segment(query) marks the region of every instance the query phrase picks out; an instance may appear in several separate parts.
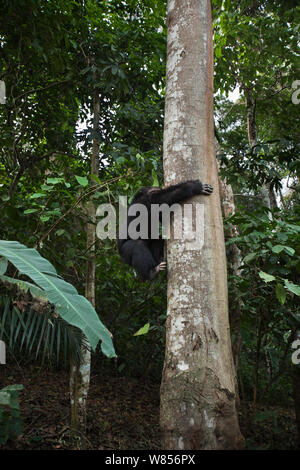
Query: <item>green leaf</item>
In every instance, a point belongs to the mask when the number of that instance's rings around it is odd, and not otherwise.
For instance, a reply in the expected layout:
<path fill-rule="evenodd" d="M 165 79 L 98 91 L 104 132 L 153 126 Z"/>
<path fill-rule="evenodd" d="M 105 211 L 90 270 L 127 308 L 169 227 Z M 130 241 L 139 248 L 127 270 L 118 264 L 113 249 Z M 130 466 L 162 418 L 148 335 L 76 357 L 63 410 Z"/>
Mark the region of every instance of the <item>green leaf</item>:
<path fill-rule="evenodd" d="M 283 251 L 283 250 L 287 252 L 289 255 L 293 256 L 295 254 L 295 250 L 292 248 L 288 246 L 278 245 L 276 245 L 272 247 L 272 251 L 277 254 Z"/>
<path fill-rule="evenodd" d="M 118 165 L 122 165 L 126 160 L 124 156 L 120 156 L 122 157 L 118 157 L 116 161 L 117 166 Z"/>
<path fill-rule="evenodd" d="M 24 211 L 24 215 L 37 212 L 39 210 L 37 209 L 28 209 Z"/>
<path fill-rule="evenodd" d="M 219 45 L 217 45 L 214 50 L 215 56 L 216 58 L 220 58 L 222 54 L 222 47 Z"/>
<path fill-rule="evenodd" d="M 259 275 L 266 283 L 276 280 L 276 278 L 272 275 L 266 273 L 262 271 L 261 272 L 260 270 Z"/>
<path fill-rule="evenodd" d="M 11 397 L 9 393 L 3 390 L 0 390 L 0 406 L 8 406 L 10 405 Z"/>
<path fill-rule="evenodd" d="M 295 251 L 292 247 L 286 246 L 284 248 L 287 253 L 291 256 L 293 256 L 295 253 Z"/>
<path fill-rule="evenodd" d="M 285 247 L 281 245 L 276 245 L 272 247 L 272 250 L 273 252 L 278 254 L 279 253 L 283 251 Z"/>
<path fill-rule="evenodd" d="M 81 329 L 87 338 L 94 351 L 100 338 L 102 342 L 101 346 L 103 353 L 109 357 L 114 357 L 115 353 L 110 335 L 108 331 L 102 323 L 93 307 L 86 298 L 78 294 L 75 288 L 58 276 L 55 268 L 34 249 L 31 249 L 15 241 L 10 241 L 0 240 L 0 254 L 7 258 L 10 262 L 16 266 L 20 273 L 30 277 L 41 289 L 45 291 L 49 301 L 54 304 L 60 316 L 69 323 Z"/>
<path fill-rule="evenodd" d="M 55 235 L 59 237 L 60 236 L 64 234 L 65 233 L 65 229 L 60 229 L 56 231 L 55 234 Z"/>
<path fill-rule="evenodd" d="M 63 181 L 63 178 L 53 178 L 49 177 L 48 179 L 47 177 L 47 184 L 54 184 L 54 185 L 59 183 Z"/>
<path fill-rule="evenodd" d="M 290 282 L 289 281 L 285 279 L 284 282 L 285 285 L 288 290 L 298 296 L 300 296 L 300 286 Z"/>
<path fill-rule="evenodd" d="M 277 283 L 276 288 L 276 296 L 279 302 L 283 305 L 285 303 L 286 297 L 287 294 L 285 288 L 284 290 L 284 286 L 280 283 Z"/>
<path fill-rule="evenodd" d="M 51 217 L 48 215 L 42 215 L 40 218 L 41 221 L 44 222 L 48 222 L 46 221 L 50 220 Z"/>
<path fill-rule="evenodd" d="M 257 257 L 257 252 L 252 252 L 254 253 L 249 253 L 243 260 L 243 262 L 247 264 Z"/>
<path fill-rule="evenodd" d="M 98 176 L 94 174 L 91 174 L 90 176 L 92 180 L 93 180 L 99 184 L 101 187 L 102 183 L 102 182 Z"/>
<path fill-rule="evenodd" d="M 0 258 L 0 275 L 6 274 L 5 273 L 7 269 L 8 263 L 7 259 L 3 258 Z"/>
<path fill-rule="evenodd" d="M 159 186 L 158 178 L 155 171 L 154 170 L 153 168 L 152 171 L 152 176 L 153 182 L 153 186 L 157 186 L 155 187 Z"/>
<path fill-rule="evenodd" d="M 47 196 L 43 193 L 36 193 L 32 195 L 31 194 L 30 199 L 32 199 L 39 198 Z"/>
<path fill-rule="evenodd" d="M 135 336 L 144 335 L 148 333 L 150 327 L 150 323 L 147 323 L 137 331 L 133 336 Z"/>
<path fill-rule="evenodd" d="M 87 177 L 83 177 L 75 175 L 75 177 L 77 181 L 80 185 L 85 187 L 88 186 L 88 179 Z"/>

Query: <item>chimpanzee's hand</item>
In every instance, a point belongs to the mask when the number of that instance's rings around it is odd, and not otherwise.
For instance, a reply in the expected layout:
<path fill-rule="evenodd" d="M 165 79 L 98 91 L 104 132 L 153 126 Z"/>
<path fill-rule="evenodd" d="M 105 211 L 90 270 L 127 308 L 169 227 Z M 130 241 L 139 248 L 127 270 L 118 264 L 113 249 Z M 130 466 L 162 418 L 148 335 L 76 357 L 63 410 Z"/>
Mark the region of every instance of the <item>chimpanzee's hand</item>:
<path fill-rule="evenodd" d="M 201 194 L 206 195 L 211 195 L 212 191 L 213 193 L 213 188 L 210 184 L 204 183 L 203 184 L 203 188 Z"/>

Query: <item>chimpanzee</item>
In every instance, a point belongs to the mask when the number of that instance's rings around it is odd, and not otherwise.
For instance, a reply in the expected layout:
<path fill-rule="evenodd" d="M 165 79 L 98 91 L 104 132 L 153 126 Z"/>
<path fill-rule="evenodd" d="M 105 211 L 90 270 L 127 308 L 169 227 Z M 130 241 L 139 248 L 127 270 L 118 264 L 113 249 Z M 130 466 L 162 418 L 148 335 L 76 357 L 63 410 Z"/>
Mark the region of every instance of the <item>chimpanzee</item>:
<path fill-rule="evenodd" d="M 126 238 L 118 238 L 118 245 L 119 252 L 123 261 L 134 268 L 142 280 L 151 280 L 155 278 L 160 271 L 166 268 L 166 263 L 164 260 L 164 241 L 162 238 L 156 239 L 151 238 L 151 204 L 166 204 L 170 206 L 193 196 L 201 194 L 206 195 L 210 195 L 213 191 L 212 185 L 200 182 L 200 180 L 192 180 L 173 185 L 163 189 L 156 187 L 142 187 L 135 195 L 128 209 L 135 204 L 141 204 L 145 206 L 148 212 L 148 235 L 147 239 L 139 238 L 135 240 L 130 237 L 127 232 Z M 127 230 L 130 223 L 138 216 L 127 215 Z"/>

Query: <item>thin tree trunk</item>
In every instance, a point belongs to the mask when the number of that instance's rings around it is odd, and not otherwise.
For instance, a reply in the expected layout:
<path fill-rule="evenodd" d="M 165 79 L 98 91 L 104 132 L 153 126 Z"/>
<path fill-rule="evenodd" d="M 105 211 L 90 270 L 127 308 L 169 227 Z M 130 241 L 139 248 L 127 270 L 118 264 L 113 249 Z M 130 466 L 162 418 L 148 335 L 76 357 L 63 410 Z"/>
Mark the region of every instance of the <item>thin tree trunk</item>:
<path fill-rule="evenodd" d="M 256 114 L 256 103 L 252 98 L 251 92 L 247 90 L 246 95 L 246 106 L 247 120 L 248 138 L 249 144 L 251 148 L 255 147 L 257 144 L 257 139 Z"/>
<path fill-rule="evenodd" d="M 233 357 L 236 373 L 236 375 L 238 371 L 241 343 L 241 336 L 240 325 L 242 306 L 243 305 L 239 296 L 229 307 L 229 312 L 230 322 L 233 339 L 232 345 Z M 226 180 L 219 179 L 220 196 L 223 215 L 226 218 L 235 213 L 234 193 L 231 185 L 227 184 Z M 242 261 L 241 251 L 235 243 L 231 243 L 229 247 L 229 254 L 228 261 L 230 271 L 233 276 L 239 277 Z M 231 226 L 231 228 L 225 232 L 225 237 L 227 241 L 239 235 L 239 231 L 237 226 Z M 236 286 L 233 290 L 237 292 Z"/>
<path fill-rule="evenodd" d="M 230 305 L 229 303 L 229 315 L 232 335 L 233 335 L 232 347 L 234 364 L 237 378 L 239 362 L 241 343 L 240 318 L 241 320 L 242 303 L 240 298 Z M 233 190 L 231 185 L 227 183 L 226 179 L 221 179 L 219 175 L 219 186 L 221 206 L 224 218 L 228 218 L 230 215 L 234 215 L 236 211 Z M 234 276 L 239 277 L 242 263 L 242 259 L 241 252 L 236 243 L 231 243 L 228 250 L 229 254 L 228 261 L 230 271 Z M 225 237 L 226 241 L 238 236 L 239 236 L 239 231 L 237 226 L 231 226 L 230 229 L 225 232 Z M 217 153 L 220 153 L 220 146 L 216 139 L 215 142 Z M 218 160 L 217 161 L 219 171 L 220 167 Z M 238 382 L 236 377 L 236 387 Z M 237 291 L 236 287 L 233 291 Z"/>
<path fill-rule="evenodd" d="M 226 263 L 223 228 L 218 189 L 218 176 L 214 145 L 213 102 L 213 61 L 211 8 L 209 0 L 168 0 L 168 11 L 167 91 L 166 96 L 164 146 L 164 170 L 166 183 L 170 184 L 185 180 L 198 178 L 212 184 L 215 192 L 211 197 L 199 196 L 190 201 L 194 207 L 198 204 L 204 204 L 204 245 L 193 249 L 187 240 L 171 240 L 168 244 L 168 267 L 169 271 L 166 352 L 161 389 L 161 413 L 162 445 L 164 449 L 234 449 L 242 447 L 243 441 L 239 428 L 236 410 L 234 372 L 229 332 Z"/>
<path fill-rule="evenodd" d="M 271 209 L 274 209 L 278 207 L 275 190 L 272 188 L 271 188 L 270 184 L 267 185 L 269 193 L 270 205 Z"/>
<path fill-rule="evenodd" d="M 258 311 L 258 316 L 259 314 L 258 320 L 257 335 L 257 339 L 256 352 L 255 359 L 253 387 L 253 416 L 255 416 L 257 408 L 257 398 L 259 386 L 259 371 L 260 363 L 259 365 L 260 360 L 262 341 L 263 330 L 262 329 L 262 320 L 261 313 L 262 312 Z"/>
<path fill-rule="evenodd" d="M 256 103 L 254 99 L 253 101 L 252 95 L 250 91 L 244 87 L 243 89 L 245 93 L 246 97 L 246 108 L 247 118 L 248 138 L 248 142 L 252 150 L 257 144 L 257 137 L 256 114 Z M 270 209 L 271 209 L 270 192 L 267 184 L 263 184 L 260 190 L 260 194 L 263 205 Z"/>
<path fill-rule="evenodd" d="M 90 362 L 91 358 L 89 345 L 82 344 L 82 360 L 80 365 L 72 364 L 71 368 L 70 383 L 71 405 L 71 425 L 73 432 L 79 435 L 81 448 L 84 448 L 85 444 L 84 438 L 86 433 L 86 404 L 90 381 Z M 91 199 L 88 204 L 87 211 L 88 220 L 91 221 L 87 225 L 86 234 L 87 232 L 86 243 L 88 258 L 86 264 L 86 279 L 85 296 L 95 308 L 95 244 L 96 242 L 95 207 Z M 98 135 L 99 129 L 100 106 L 99 93 L 96 88 L 93 97 L 93 142 L 91 160 L 91 174 L 98 175 L 99 141 Z"/>

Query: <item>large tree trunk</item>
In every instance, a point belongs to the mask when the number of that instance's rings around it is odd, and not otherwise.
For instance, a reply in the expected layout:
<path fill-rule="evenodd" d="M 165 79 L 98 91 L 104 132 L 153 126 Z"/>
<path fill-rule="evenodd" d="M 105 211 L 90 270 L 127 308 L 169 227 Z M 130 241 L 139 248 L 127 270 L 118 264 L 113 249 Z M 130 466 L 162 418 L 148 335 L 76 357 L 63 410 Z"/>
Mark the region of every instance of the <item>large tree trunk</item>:
<path fill-rule="evenodd" d="M 85 442 L 84 438 L 86 431 L 86 404 L 90 381 L 90 362 L 91 358 L 89 345 L 82 344 L 82 360 L 80 364 L 71 364 L 70 383 L 71 407 L 71 424 L 74 434 L 79 435 L 81 448 L 85 448 Z M 95 254 L 96 232 L 96 214 L 95 207 L 92 200 L 90 200 L 87 209 L 87 215 L 89 222 L 87 225 L 86 232 L 87 233 L 86 242 L 88 257 L 86 264 L 86 277 L 85 296 L 95 308 Z M 98 136 L 99 128 L 100 107 L 99 92 L 95 88 L 93 99 L 93 143 L 91 159 L 91 174 L 98 176 L 99 140 Z"/>
<path fill-rule="evenodd" d="M 213 58 L 211 8 L 209 0 L 168 0 L 168 11 L 167 91 L 166 96 L 164 146 L 164 163 L 165 179 L 167 184 L 198 178 L 213 185 L 215 192 L 211 197 L 199 196 L 192 199 L 193 206 L 204 203 L 204 245 L 193 249 L 187 240 L 170 240 L 168 244 L 168 267 L 169 271 L 166 356 L 161 387 L 161 411 L 162 445 L 164 449 L 236 449 L 242 446 L 243 441 L 239 428 L 236 407 L 234 372 L 229 332 L 226 263 L 223 228 L 218 188 L 218 176 L 214 145 L 213 102 Z"/>

